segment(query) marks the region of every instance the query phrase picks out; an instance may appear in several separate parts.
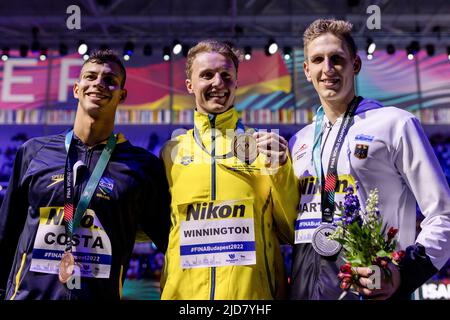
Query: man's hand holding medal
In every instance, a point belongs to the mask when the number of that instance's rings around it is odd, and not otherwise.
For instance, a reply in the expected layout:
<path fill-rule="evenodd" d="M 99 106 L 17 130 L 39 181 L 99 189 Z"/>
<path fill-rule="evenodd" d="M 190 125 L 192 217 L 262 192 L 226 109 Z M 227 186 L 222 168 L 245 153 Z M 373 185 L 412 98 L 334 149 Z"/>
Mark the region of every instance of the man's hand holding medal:
<path fill-rule="evenodd" d="M 263 154 L 265 154 L 267 158 L 266 163 L 267 167 L 275 168 L 284 164 L 285 164 L 288 158 L 287 152 L 288 146 L 288 142 L 281 136 L 274 132 L 259 131 L 254 133 L 253 132 L 253 137 L 256 141 L 257 150 Z"/>
<path fill-rule="evenodd" d="M 234 151 L 236 156 L 244 162 L 251 163 L 255 160 L 259 153 L 266 155 L 266 166 L 272 168 L 276 168 L 281 165 L 285 164 L 288 158 L 287 154 L 288 142 L 281 136 L 274 132 L 260 131 L 254 132 L 253 130 L 249 130 L 244 133 L 238 134 L 235 139 L 234 144 Z"/>

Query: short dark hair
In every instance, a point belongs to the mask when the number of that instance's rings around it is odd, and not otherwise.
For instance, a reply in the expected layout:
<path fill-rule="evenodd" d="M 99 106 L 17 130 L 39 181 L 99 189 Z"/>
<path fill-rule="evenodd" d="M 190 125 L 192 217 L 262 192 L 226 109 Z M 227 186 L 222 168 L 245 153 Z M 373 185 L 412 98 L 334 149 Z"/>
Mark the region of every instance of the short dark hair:
<path fill-rule="evenodd" d="M 105 49 L 101 50 L 97 50 L 93 52 L 90 54 L 88 59 L 83 62 L 82 69 L 88 62 L 93 63 L 102 64 L 110 62 L 114 63 L 118 65 L 123 76 L 121 83 L 121 88 L 123 89 L 125 85 L 126 79 L 126 70 L 122 62 L 118 56 L 116 52 L 110 49 Z"/>
<path fill-rule="evenodd" d="M 343 40 L 347 46 L 352 57 L 356 57 L 357 53 L 357 47 L 351 33 L 353 26 L 350 22 L 342 20 L 330 19 L 317 19 L 309 25 L 305 31 L 303 37 L 304 47 L 304 51 L 305 59 L 307 56 L 307 48 L 310 42 L 316 38 L 327 33 L 330 33 Z"/>
<path fill-rule="evenodd" d="M 235 48 L 229 44 L 224 42 L 216 41 L 218 40 L 206 39 L 208 40 L 203 40 L 198 43 L 188 51 L 187 59 L 186 64 L 186 75 L 189 80 L 192 75 L 192 66 L 193 62 L 198 54 L 205 52 L 209 53 L 213 52 L 218 53 L 222 55 L 227 58 L 231 59 L 235 67 L 237 74 L 238 70 L 239 63 L 242 59 L 242 53 L 239 49 Z"/>

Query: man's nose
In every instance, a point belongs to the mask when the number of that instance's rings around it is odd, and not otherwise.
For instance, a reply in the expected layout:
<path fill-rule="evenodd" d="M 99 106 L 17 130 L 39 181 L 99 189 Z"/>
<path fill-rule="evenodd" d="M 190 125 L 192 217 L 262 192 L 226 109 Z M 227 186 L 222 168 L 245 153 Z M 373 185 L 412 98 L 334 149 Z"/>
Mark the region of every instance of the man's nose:
<path fill-rule="evenodd" d="M 94 86 L 99 86 L 104 88 L 106 87 L 104 79 L 101 77 L 97 77 L 94 82 L 94 84 L 93 82 Z"/>
<path fill-rule="evenodd" d="M 328 73 L 334 70 L 334 65 L 330 58 L 325 58 L 323 65 L 323 71 L 324 73 Z"/>
<path fill-rule="evenodd" d="M 212 84 L 215 86 L 221 86 L 223 84 L 223 80 L 221 75 L 219 74 L 221 73 L 216 73 L 213 78 Z"/>

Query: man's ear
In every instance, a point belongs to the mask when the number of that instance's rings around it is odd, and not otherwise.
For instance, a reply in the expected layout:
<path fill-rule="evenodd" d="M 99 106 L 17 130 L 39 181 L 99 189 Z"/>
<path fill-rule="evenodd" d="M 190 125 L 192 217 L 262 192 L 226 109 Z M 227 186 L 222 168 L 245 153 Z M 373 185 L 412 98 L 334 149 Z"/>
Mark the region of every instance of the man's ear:
<path fill-rule="evenodd" d="M 186 79 L 185 82 L 186 87 L 188 92 L 190 93 L 188 94 L 193 94 L 193 90 L 192 83 L 190 79 Z"/>
<path fill-rule="evenodd" d="M 78 92 L 79 94 L 79 85 L 77 80 L 74 84 L 73 89 L 73 95 L 75 99 L 79 99 Z"/>
<path fill-rule="evenodd" d="M 127 96 L 127 91 L 126 89 L 122 89 L 120 100 L 120 103 L 122 103 L 126 100 Z"/>
<path fill-rule="evenodd" d="M 358 56 L 360 55 L 356 55 L 355 60 L 353 66 L 354 74 L 355 76 L 358 75 L 361 69 L 362 65 L 362 61 L 360 57 Z"/>
<path fill-rule="evenodd" d="M 311 83 L 312 79 L 310 75 L 309 68 L 307 63 L 306 60 L 303 64 L 303 67 L 306 78 L 309 83 L 310 81 Z"/>

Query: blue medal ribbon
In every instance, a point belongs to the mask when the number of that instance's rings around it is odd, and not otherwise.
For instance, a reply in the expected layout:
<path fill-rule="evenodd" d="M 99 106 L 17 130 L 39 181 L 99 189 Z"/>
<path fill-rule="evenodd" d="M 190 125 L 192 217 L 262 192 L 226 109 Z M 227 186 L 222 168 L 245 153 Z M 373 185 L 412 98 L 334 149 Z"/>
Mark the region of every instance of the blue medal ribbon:
<path fill-rule="evenodd" d="M 73 198 L 74 194 L 73 171 L 72 159 L 75 155 L 72 145 L 73 137 L 73 129 L 65 135 L 65 148 L 67 153 L 65 171 L 64 186 L 65 208 L 64 212 L 65 230 L 67 238 L 66 251 L 72 251 L 72 240 L 73 234 L 80 224 L 81 219 L 89 204 L 113 152 L 117 142 L 117 137 L 112 133 L 110 135 L 91 176 L 88 181 L 86 186 L 82 192 L 74 214 L 73 213 Z M 66 208 L 68 208 L 67 215 L 66 214 Z"/>

